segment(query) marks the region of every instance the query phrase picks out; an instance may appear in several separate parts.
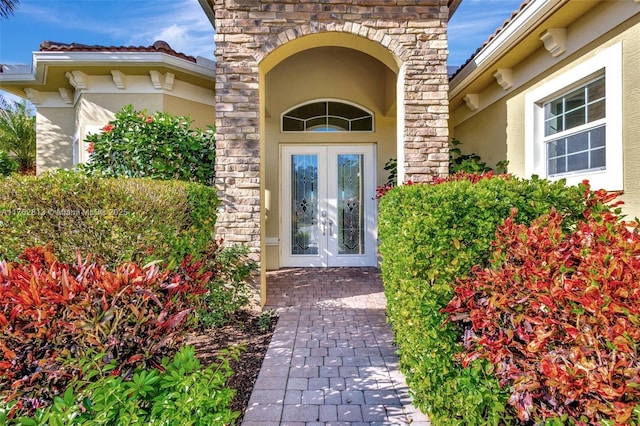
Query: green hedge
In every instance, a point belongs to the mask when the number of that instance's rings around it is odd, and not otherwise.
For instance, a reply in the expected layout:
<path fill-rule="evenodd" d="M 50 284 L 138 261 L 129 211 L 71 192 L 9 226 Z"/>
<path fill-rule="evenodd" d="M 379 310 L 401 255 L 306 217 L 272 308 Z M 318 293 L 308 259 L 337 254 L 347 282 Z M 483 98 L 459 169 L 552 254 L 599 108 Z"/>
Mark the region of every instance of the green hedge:
<path fill-rule="evenodd" d="M 518 211 L 516 222 L 529 223 L 554 206 L 567 217 L 567 226 L 575 224 L 583 209 L 583 187 L 565 187 L 564 181 L 553 183 L 538 179 L 530 180 L 496 177 L 474 183 L 464 180 L 432 185 L 410 185 L 393 189 L 381 199 L 379 225 L 381 242 L 382 268 L 388 314 L 400 352 L 401 366 L 419 408 L 429 415 L 434 425 L 471 425 L 512 423 L 505 409 L 509 392 L 500 389 L 488 361 L 476 361 L 464 370 L 455 358 L 462 352 L 463 330 L 453 323 L 443 324 L 447 316 L 440 312 L 452 297 L 456 278 L 467 276 L 475 264 L 486 265 L 492 250 L 491 246 L 497 227 L 515 206 Z"/>
<path fill-rule="evenodd" d="M 112 265 L 128 260 L 139 262 L 160 259 L 174 265 L 190 254 L 205 252 L 214 240 L 214 227 L 218 202 L 215 189 L 200 184 L 176 181 L 156 181 L 145 179 L 103 179 L 86 177 L 78 173 L 60 172 L 37 177 L 16 175 L 0 180 L 0 259 L 14 260 L 25 248 L 51 243 L 62 261 L 74 259 L 77 248 L 83 253 L 92 253 Z"/>

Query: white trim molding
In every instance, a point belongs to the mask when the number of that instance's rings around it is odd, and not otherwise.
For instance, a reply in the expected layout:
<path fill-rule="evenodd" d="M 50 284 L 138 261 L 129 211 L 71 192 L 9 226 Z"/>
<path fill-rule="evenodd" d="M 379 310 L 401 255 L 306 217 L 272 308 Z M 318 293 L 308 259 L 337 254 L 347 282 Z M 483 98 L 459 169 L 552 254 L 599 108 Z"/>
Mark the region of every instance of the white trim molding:
<path fill-rule="evenodd" d="M 588 178 L 593 189 L 603 188 L 609 191 L 618 191 L 624 189 L 623 174 L 622 106 L 623 93 L 622 82 L 622 43 L 619 42 L 596 52 L 588 58 L 569 65 L 559 72 L 555 74 L 525 96 L 525 178 L 535 175 L 552 180 L 566 179 L 567 185 L 575 185 Z M 578 87 L 591 79 L 601 75 L 605 77 L 606 108 L 605 112 L 606 122 L 606 166 L 604 170 L 590 170 L 565 174 L 552 177 L 548 177 L 545 147 L 543 142 L 544 132 L 544 118 L 543 103 Z"/>

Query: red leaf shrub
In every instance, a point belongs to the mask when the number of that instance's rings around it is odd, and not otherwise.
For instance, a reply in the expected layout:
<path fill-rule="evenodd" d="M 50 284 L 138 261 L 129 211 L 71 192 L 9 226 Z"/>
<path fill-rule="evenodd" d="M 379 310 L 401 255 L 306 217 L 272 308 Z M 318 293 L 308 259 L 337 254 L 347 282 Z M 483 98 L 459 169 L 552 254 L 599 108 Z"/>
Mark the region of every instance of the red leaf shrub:
<path fill-rule="evenodd" d="M 509 386 L 512 392 L 509 402 L 523 421 L 546 419 L 566 415 L 577 424 L 627 423 L 640 399 L 640 358 L 638 352 L 640 341 L 640 236 L 631 230 L 638 223 L 626 223 L 603 204 L 616 197 L 603 191 L 587 192 L 587 207 L 584 213 L 585 219 L 570 233 L 563 232 L 563 217 L 554 210 L 527 226 L 514 224 L 515 211 L 496 232 L 495 250 L 491 267 L 483 270 L 477 267 L 470 278 L 458 281 L 454 297 L 444 311 L 450 314 L 450 321 L 471 321 L 471 327 L 465 335 L 466 352 L 460 361 L 465 365 L 477 358 L 489 359 L 502 386 Z"/>
<path fill-rule="evenodd" d="M 428 183 L 434 185 L 455 181 L 460 181 L 467 180 L 473 183 L 476 183 L 483 179 L 500 178 L 507 180 L 513 177 L 509 174 L 497 174 L 493 171 L 473 173 L 469 172 L 460 171 L 444 177 L 435 177 Z M 382 198 L 386 193 L 395 188 L 395 185 L 390 184 L 387 184 L 376 187 L 376 199 Z M 414 185 L 413 181 L 409 180 L 402 185 Z"/>
<path fill-rule="evenodd" d="M 481 180 L 486 179 L 490 179 L 496 177 L 509 180 L 512 176 L 509 174 L 497 174 L 493 171 L 475 173 L 460 171 L 449 175 L 445 177 L 435 177 L 430 183 L 435 185 L 455 181 L 460 181 L 467 180 L 473 183 L 476 183 Z"/>
<path fill-rule="evenodd" d="M 26 250 L 21 256 L 22 262 L 0 263 L 0 399 L 4 401 L 18 400 L 12 414 L 30 414 L 38 407 L 47 404 L 66 387 L 69 381 L 82 375 L 74 361 L 91 353 L 102 353 L 105 364 L 115 360 L 119 363 L 113 374 L 129 375 L 136 366 L 159 366 L 162 357 L 173 352 L 187 328 L 187 315 L 198 307 L 198 296 L 205 293 L 213 273 L 203 267 L 207 259 L 195 262 L 188 258 L 174 271 L 162 271 L 154 264 L 141 267 L 134 263 L 124 263 L 111 273 L 105 265 L 82 259 L 79 253 L 74 264 L 60 263 L 48 247 L 37 247 Z"/>

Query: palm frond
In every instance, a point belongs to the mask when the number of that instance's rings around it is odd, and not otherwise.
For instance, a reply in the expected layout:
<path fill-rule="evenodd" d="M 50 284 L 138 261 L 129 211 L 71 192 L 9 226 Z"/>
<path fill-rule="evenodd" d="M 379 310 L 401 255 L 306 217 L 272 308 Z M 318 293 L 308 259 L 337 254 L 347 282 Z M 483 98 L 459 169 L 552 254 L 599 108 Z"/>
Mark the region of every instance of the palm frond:
<path fill-rule="evenodd" d="M 15 10 L 16 10 L 19 3 L 19 0 L 0 0 L 0 18 L 5 19 L 7 19 L 14 14 Z"/>

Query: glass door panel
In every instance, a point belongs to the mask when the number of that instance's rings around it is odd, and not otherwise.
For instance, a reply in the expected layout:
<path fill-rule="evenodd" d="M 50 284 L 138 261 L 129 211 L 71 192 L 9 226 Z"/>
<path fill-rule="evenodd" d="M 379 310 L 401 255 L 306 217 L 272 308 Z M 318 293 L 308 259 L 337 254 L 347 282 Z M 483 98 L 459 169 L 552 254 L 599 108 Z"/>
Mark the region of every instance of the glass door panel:
<path fill-rule="evenodd" d="M 291 209 L 291 255 L 315 255 L 319 254 L 318 244 L 318 155 L 291 155 L 291 194 L 292 198 Z"/>
<path fill-rule="evenodd" d="M 364 254 L 363 234 L 364 226 L 364 216 L 362 207 L 363 191 L 362 179 L 363 175 L 363 154 L 338 154 L 337 159 L 338 183 L 337 194 L 338 218 L 337 222 L 338 230 L 338 254 Z"/>

